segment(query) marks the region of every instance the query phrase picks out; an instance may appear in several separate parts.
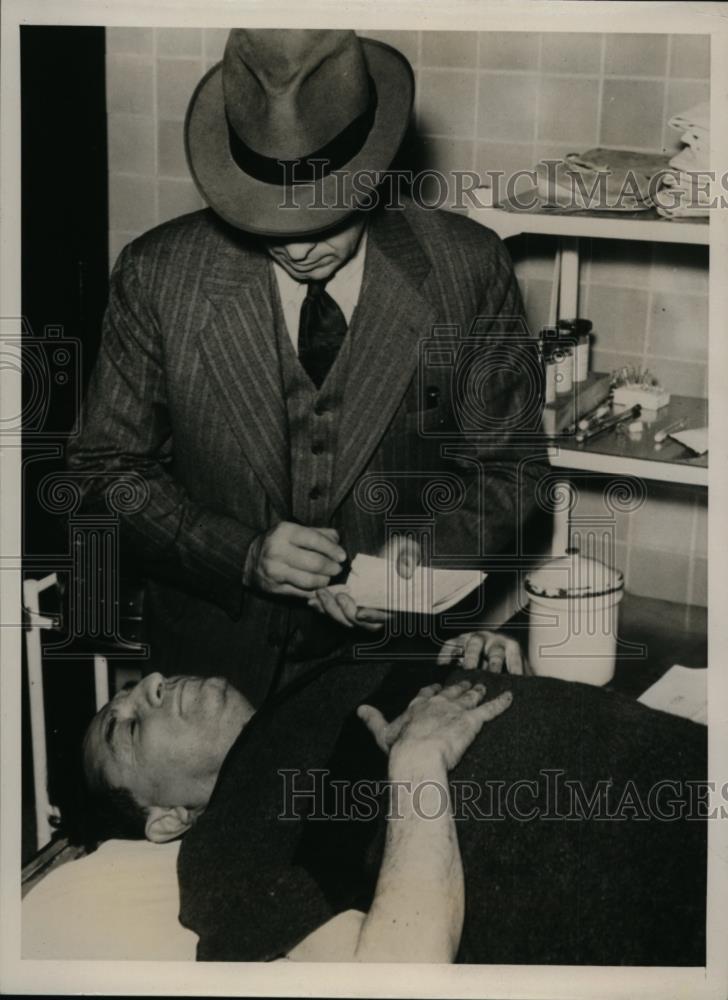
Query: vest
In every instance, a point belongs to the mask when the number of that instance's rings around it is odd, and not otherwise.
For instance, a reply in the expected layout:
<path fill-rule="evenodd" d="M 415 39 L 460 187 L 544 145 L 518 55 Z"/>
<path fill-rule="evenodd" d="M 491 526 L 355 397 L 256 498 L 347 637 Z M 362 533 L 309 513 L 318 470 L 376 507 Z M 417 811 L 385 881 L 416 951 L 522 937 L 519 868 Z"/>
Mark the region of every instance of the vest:
<path fill-rule="evenodd" d="M 337 436 L 350 354 L 351 339 L 355 332 L 356 310 L 335 362 L 321 388 L 317 390 L 300 363 L 287 329 L 277 284 L 271 268 L 270 280 L 275 326 L 275 336 L 288 423 L 290 461 L 292 517 L 299 523 L 315 527 L 330 526 L 327 516 L 331 503 Z M 293 609 L 290 615 L 283 672 L 278 685 L 286 683 L 299 673 L 299 664 L 311 665 L 339 652 L 350 638 L 342 627 L 304 606 Z"/>

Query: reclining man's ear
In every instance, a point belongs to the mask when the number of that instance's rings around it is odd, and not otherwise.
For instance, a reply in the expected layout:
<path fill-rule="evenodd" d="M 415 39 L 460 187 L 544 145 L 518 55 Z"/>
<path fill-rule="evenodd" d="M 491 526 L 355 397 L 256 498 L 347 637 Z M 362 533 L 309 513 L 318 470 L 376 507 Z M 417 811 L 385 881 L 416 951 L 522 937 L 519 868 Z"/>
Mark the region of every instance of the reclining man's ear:
<path fill-rule="evenodd" d="M 168 842 L 181 836 L 192 826 L 197 816 L 197 812 L 182 806 L 176 807 L 162 807 L 154 806 L 149 809 L 145 830 L 146 837 L 149 841 L 160 844 Z"/>

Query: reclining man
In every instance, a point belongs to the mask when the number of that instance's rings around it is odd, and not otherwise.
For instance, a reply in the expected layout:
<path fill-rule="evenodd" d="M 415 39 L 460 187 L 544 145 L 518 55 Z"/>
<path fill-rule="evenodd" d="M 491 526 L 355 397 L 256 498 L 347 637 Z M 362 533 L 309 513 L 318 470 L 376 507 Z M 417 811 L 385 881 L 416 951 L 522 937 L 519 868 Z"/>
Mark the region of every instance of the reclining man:
<path fill-rule="evenodd" d="M 309 680 L 297 680 L 254 715 L 247 701 L 223 680 L 148 676 L 133 691 L 120 693 L 92 722 L 85 743 L 85 771 L 97 798 L 122 808 L 128 832 L 162 842 L 184 834 L 178 861 L 182 924 L 199 935 L 198 960 L 246 961 L 275 959 L 593 964 L 703 965 L 707 826 L 685 794 L 689 783 L 705 778 L 705 729 L 590 686 L 545 679 L 457 671 L 447 677 L 442 666 L 353 662 L 323 666 Z M 484 702 L 486 676 L 491 700 Z"/>

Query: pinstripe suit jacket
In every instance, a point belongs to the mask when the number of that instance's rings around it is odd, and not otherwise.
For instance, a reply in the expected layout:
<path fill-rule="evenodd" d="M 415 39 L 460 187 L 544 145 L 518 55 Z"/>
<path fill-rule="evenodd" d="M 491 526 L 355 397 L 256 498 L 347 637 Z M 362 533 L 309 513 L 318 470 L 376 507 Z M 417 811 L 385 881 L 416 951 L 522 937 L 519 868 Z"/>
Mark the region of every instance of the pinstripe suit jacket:
<path fill-rule="evenodd" d="M 154 665 L 165 671 L 226 674 L 257 704 L 267 695 L 285 654 L 291 603 L 244 587 L 241 574 L 248 546 L 257 535 L 291 515 L 290 446 L 273 325 L 270 262 L 255 243 L 205 211 L 179 218 L 150 231 L 124 249 L 114 270 L 100 353 L 85 402 L 82 432 L 69 449 L 69 467 L 83 474 L 87 500 L 99 499 L 114 476 L 131 474 L 144 483 L 142 500 L 120 513 L 123 544 L 137 554 L 149 579 L 148 605 Z M 327 521 L 337 527 L 348 553 L 378 551 L 394 518 L 430 527 L 434 555 L 450 562 L 514 549 L 520 526 L 533 502 L 533 484 L 544 468 L 538 445 L 520 443 L 519 430 L 539 424 L 540 398 L 534 375 L 514 360 L 518 338 L 513 323 L 491 320 L 523 315 L 521 301 L 508 255 L 494 233 L 455 214 L 422 210 L 408 202 L 404 211 L 383 211 L 371 217 L 362 291 L 349 334 L 352 338 L 346 386 L 341 405 L 333 487 Z M 311 612 L 312 629 L 339 629 Z M 475 340 L 467 338 L 477 317 L 482 317 Z"/>

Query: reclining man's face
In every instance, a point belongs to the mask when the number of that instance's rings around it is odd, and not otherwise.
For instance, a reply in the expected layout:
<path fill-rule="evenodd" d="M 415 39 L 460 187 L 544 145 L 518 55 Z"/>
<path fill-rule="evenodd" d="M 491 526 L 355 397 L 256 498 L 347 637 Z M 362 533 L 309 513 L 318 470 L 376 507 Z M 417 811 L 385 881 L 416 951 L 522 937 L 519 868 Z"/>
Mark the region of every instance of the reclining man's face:
<path fill-rule="evenodd" d="M 276 240 L 272 239 L 264 241 L 268 252 L 295 280 L 302 282 L 327 280 L 355 254 L 362 234 L 365 222 L 362 217 L 355 217 L 334 230 L 293 241 Z"/>
<path fill-rule="evenodd" d="M 221 678 L 173 677 L 151 674 L 130 690 L 121 691 L 92 720 L 84 741 L 84 768 L 91 787 L 123 788 L 129 792 L 138 804 L 158 815 L 165 810 L 181 809 L 191 819 L 206 806 L 215 784 L 219 770 L 231 746 L 253 713 L 252 707 L 236 689 Z"/>

